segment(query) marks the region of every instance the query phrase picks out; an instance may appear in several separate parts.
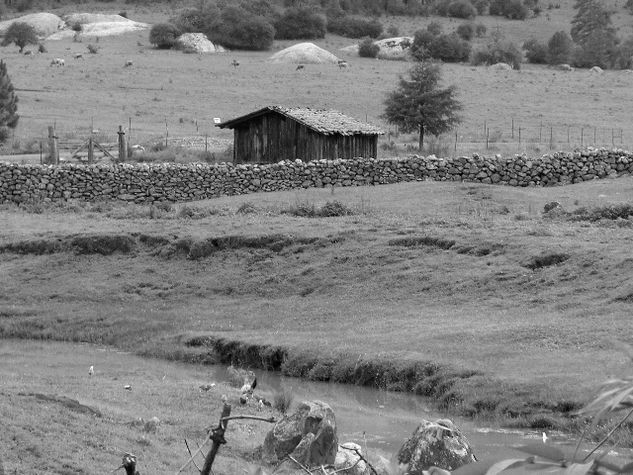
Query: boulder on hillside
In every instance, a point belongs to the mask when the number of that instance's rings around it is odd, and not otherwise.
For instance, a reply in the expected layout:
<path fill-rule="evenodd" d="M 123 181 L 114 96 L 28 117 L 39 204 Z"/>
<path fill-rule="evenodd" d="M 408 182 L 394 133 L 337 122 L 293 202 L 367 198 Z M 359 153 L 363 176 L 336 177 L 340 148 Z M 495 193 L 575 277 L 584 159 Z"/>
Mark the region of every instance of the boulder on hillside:
<path fill-rule="evenodd" d="M 64 20 L 58 16 L 54 14 L 43 12 L 26 15 L 13 19 L 0 22 L 0 36 L 4 36 L 8 28 L 15 22 L 21 22 L 26 23 L 33 27 L 39 37 L 44 38 L 56 32 L 65 26 Z"/>
<path fill-rule="evenodd" d="M 555 66 L 555 69 L 562 71 L 573 71 L 574 68 L 569 65 L 570 64 L 562 63 L 564 64 L 559 64 Z"/>
<path fill-rule="evenodd" d="M 375 41 L 374 42 L 379 48 L 376 58 L 380 59 L 391 60 L 406 60 L 407 58 L 414 39 L 413 37 L 394 37 Z M 352 45 L 339 49 L 345 53 L 358 55 L 359 49 L 359 44 Z"/>
<path fill-rule="evenodd" d="M 175 48 L 187 53 L 219 53 L 226 52 L 225 48 L 219 45 L 216 45 L 208 39 L 204 33 L 185 33 L 178 37 L 175 42 Z"/>
<path fill-rule="evenodd" d="M 320 401 L 303 401 L 291 415 L 286 415 L 279 421 L 275 425 L 266 436 L 263 447 L 263 459 L 269 463 L 276 463 L 284 459 L 290 454 L 298 461 L 308 467 L 333 464 L 335 460 L 338 448 L 335 416 L 333 411 L 328 404 Z"/>
<path fill-rule="evenodd" d="M 476 461 L 471 445 L 466 438 L 450 419 L 439 419 L 434 422 L 423 420 L 411 437 L 406 441 L 397 454 L 397 462 L 408 467 L 406 473 L 410 475 L 422 475 L 424 471 L 433 466 L 446 470 L 452 471 L 466 464 Z"/>
<path fill-rule="evenodd" d="M 598 66 L 595 66 L 590 69 L 591 74 L 592 73 L 601 74 L 604 72 L 603 69 Z"/>
<path fill-rule="evenodd" d="M 299 43 L 273 54 L 269 59 L 270 62 L 275 63 L 309 64 L 314 64 L 331 63 L 336 64 L 340 61 L 338 57 L 331 53 L 309 42 L 302 43 Z"/>
<path fill-rule="evenodd" d="M 508 64 L 503 62 L 499 62 L 490 66 L 491 69 L 495 70 L 504 71 L 508 71 L 513 69 L 511 65 Z"/>

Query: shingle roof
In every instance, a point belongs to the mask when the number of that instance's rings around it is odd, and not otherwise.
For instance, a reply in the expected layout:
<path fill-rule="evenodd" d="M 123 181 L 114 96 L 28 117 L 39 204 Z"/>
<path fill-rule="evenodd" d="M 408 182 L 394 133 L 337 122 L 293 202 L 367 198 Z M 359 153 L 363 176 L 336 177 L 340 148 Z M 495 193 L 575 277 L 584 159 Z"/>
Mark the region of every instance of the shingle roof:
<path fill-rule="evenodd" d="M 240 123 L 265 114 L 271 112 L 276 112 L 294 120 L 320 133 L 327 135 L 333 134 L 350 135 L 360 134 L 365 135 L 380 135 L 385 133 L 379 127 L 354 119 L 334 110 L 324 110 L 301 107 L 292 108 L 277 106 L 269 106 L 246 115 L 217 124 L 217 127 L 224 128 L 233 128 Z"/>

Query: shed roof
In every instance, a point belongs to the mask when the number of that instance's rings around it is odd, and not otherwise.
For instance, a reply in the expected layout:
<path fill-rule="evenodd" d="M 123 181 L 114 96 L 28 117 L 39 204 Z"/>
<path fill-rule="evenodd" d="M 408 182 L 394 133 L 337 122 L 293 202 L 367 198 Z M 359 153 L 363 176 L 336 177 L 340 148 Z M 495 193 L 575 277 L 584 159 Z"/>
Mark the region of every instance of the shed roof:
<path fill-rule="evenodd" d="M 271 112 L 275 112 L 294 120 L 317 132 L 327 135 L 335 134 L 348 135 L 380 135 L 385 133 L 380 128 L 368 123 L 362 122 L 341 113 L 335 110 L 325 110 L 302 107 L 291 108 L 278 106 L 268 106 L 261 109 L 240 117 L 239 117 L 217 124 L 217 127 L 224 128 L 234 128 L 241 123 Z"/>

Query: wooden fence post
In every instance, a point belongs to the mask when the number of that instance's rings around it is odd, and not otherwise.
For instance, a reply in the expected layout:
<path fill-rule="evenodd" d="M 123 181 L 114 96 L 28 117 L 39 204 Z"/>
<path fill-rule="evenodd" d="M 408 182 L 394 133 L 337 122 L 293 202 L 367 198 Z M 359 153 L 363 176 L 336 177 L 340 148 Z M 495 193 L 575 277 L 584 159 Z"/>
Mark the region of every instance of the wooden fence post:
<path fill-rule="evenodd" d="M 122 162 L 128 159 L 127 150 L 127 144 L 125 136 L 126 135 L 121 125 L 119 125 L 119 129 L 117 133 L 118 135 L 118 160 Z"/>
<path fill-rule="evenodd" d="M 94 146 L 93 139 L 92 135 L 91 135 L 88 142 L 88 163 L 93 163 L 94 159 Z"/>
<path fill-rule="evenodd" d="M 58 144 L 57 140 L 58 138 L 55 134 L 53 126 L 49 126 L 48 129 L 49 151 L 49 159 L 50 163 L 55 165 L 59 164 L 59 159 Z"/>

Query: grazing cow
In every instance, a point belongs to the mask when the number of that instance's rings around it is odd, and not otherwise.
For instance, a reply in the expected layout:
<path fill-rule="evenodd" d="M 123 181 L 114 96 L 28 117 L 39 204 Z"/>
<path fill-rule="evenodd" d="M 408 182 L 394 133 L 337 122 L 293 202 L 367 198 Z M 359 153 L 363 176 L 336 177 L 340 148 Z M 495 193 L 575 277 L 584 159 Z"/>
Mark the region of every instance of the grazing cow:
<path fill-rule="evenodd" d="M 83 59 L 83 54 L 81 53 L 76 53 L 74 56 L 75 59 Z"/>
<path fill-rule="evenodd" d="M 127 60 L 124 65 L 124 67 L 129 67 L 133 66 L 133 61 L 131 60 Z"/>
<path fill-rule="evenodd" d="M 29 50 L 28 50 L 24 52 L 24 55 L 29 55 L 27 56 L 33 55 L 33 51 Z"/>
<path fill-rule="evenodd" d="M 304 69 L 304 65 L 300 64 L 296 67 L 296 71 L 301 70 L 303 70 Z"/>
<path fill-rule="evenodd" d="M 65 60 L 62 58 L 54 58 L 51 62 L 51 66 L 56 66 L 61 67 L 65 66 Z"/>
<path fill-rule="evenodd" d="M 346 62 L 348 61 L 343 60 L 339 60 L 338 62 L 338 66 L 340 69 L 347 68 L 349 67 L 349 63 Z"/>
<path fill-rule="evenodd" d="M 237 68 L 240 64 L 239 62 L 234 59 L 231 64 L 234 68 Z"/>

